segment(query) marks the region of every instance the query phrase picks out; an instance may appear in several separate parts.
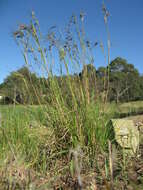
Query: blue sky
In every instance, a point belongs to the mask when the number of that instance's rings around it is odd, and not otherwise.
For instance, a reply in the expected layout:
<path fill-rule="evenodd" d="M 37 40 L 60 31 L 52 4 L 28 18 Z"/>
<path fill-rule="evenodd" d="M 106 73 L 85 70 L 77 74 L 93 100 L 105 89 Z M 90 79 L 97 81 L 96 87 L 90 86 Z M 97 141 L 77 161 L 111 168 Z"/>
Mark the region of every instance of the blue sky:
<path fill-rule="evenodd" d="M 82 9 L 86 14 L 85 27 L 87 36 L 94 41 L 102 41 L 105 45 L 107 39 L 105 29 L 102 12 L 101 10 L 102 4 L 102 0 L 0 0 L 0 84 L 3 80 L 10 72 L 15 70 L 19 68 L 24 65 L 24 61 L 22 56 L 12 37 L 12 33 L 20 23 L 27 23 L 30 19 L 30 14 L 33 9 L 38 19 L 39 19 L 42 31 L 46 32 L 50 26 L 55 25 L 63 29 L 72 13 L 79 14 Z M 105 4 L 111 15 L 110 18 L 109 25 L 112 45 L 111 50 L 111 60 L 118 56 L 120 56 L 128 60 L 128 62 L 134 64 L 137 69 L 139 69 L 140 73 L 143 73 L 143 17 L 143 0 L 104 0 Z M 105 65 L 101 51 L 97 50 L 95 53 L 95 64 L 97 67 L 100 66 Z"/>

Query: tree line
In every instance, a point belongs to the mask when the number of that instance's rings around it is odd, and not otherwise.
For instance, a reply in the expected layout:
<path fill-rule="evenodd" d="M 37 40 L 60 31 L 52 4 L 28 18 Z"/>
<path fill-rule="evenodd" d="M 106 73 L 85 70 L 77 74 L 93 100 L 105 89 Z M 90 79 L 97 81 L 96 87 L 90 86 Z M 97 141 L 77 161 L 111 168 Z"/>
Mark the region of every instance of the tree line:
<path fill-rule="evenodd" d="M 75 90 L 78 89 L 78 82 L 82 83 L 83 88 L 85 82 L 88 81 L 88 89 L 85 89 L 89 95 L 89 98 L 95 99 L 104 96 L 107 92 L 107 100 L 110 102 L 114 101 L 117 103 L 121 102 L 125 102 L 137 100 L 143 100 L 143 76 L 139 72 L 134 66 L 133 64 L 129 64 L 126 60 L 120 57 L 115 58 L 107 67 L 100 67 L 97 69 L 91 64 L 85 65 L 80 73 L 76 73 L 70 76 L 66 75 L 62 76 L 50 76 L 47 78 L 43 77 L 39 77 L 34 73 L 33 73 L 25 66 L 9 75 L 0 86 L 0 93 L 3 97 L 0 103 L 7 104 L 33 104 L 46 103 L 46 102 L 50 103 L 51 99 L 51 94 L 52 92 L 50 87 L 53 79 L 57 81 L 53 84 L 56 85 L 56 83 L 61 90 L 63 95 L 69 104 L 71 93 L 69 93 L 70 89 L 70 85 L 66 82 L 70 80 L 71 84 L 72 84 L 74 80 Z"/>

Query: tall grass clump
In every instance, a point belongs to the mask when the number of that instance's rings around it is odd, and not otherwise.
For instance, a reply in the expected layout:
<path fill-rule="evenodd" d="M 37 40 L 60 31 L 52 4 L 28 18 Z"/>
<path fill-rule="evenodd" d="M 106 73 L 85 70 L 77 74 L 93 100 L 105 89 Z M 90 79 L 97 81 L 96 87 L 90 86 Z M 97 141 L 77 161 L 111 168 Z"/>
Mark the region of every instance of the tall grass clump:
<path fill-rule="evenodd" d="M 89 166 L 93 166 L 95 164 L 100 153 L 104 153 L 108 148 L 108 139 L 110 138 L 111 132 L 110 126 L 108 126 L 109 116 L 110 113 L 105 113 L 105 105 L 107 101 L 109 80 L 108 75 L 109 75 L 108 70 L 105 76 L 104 83 L 104 91 L 101 93 L 98 88 L 98 80 L 96 73 L 94 62 L 94 52 L 98 43 L 97 42 L 93 43 L 88 40 L 84 28 L 85 13 L 81 12 L 79 19 L 74 15 L 70 18 L 69 22 L 63 32 L 58 27 L 54 26 L 51 27 L 46 35 L 42 34 L 39 23 L 35 16 L 34 12 L 32 12 L 32 18 L 29 25 L 23 24 L 19 25 L 18 30 L 13 33 L 14 38 L 22 53 L 24 58 L 26 67 L 35 72 L 39 77 L 39 81 L 34 82 L 31 77 L 30 83 L 31 87 L 29 89 L 29 84 L 25 82 L 25 86 L 24 91 L 28 93 L 32 104 L 34 104 L 35 98 L 40 110 L 34 113 L 34 109 L 38 109 L 34 106 L 30 109 L 26 106 L 24 121 L 20 120 L 19 121 L 15 111 L 13 116 L 11 116 L 13 124 L 11 123 L 5 123 L 6 126 L 12 126 L 4 129 L 3 138 L 8 138 L 9 144 L 7 144 L 7 148 L 17 157 L 15 154 L 16 147 L 21 147 L 18 142 L 23 142 L 23 149 L 24 153 L 26 161 L 30 163 L 33 169 L 34 169 L 38 172 L 42 170 L 46 173 L 54 168 L 56 174 L 56 166 L 57 160 L 67 160 L 72 172 L 74 162 L 67 159 L 70 152 L 76 160 L 77 146 L 82 150 L 83 154 L 78 154 L 78 157 L 83 157 L 83 159 Z M 26 126 L 31 126 L 31 121 L 34 114 L 36 114 L 37 121 L 52 131 L 53 138 L 51 142 L 55 145 L 50 147 L 50 141 L 46 140 L 46 138 L 51 140 L 49 133 L 46 137 L 38 138 L 34 130 L 29 134 L 29 130 Z M 108 11 L 103 7 L 105 25 L 107 26 Z M 110 61 L 109 57 L 110 51 L 110 41 L 108 40 L 108 64 Z M 79 180 L 80 178 L 81 168 L 77 173 Z M 34 96 L 31 96 L 31 91 L 34 92 Z M 88 166 L 85 163 L 83 168 Z M 21 124 L 22 128 L 18 128 Z M 22 121 L 25 126 L 22 126 Z M 38 128 L 36 132 L 38 133 Z"/>
<path fill-rule="evenodd" d="M 102 133 L 107 132 L 105 127 L 106 123 L 105 115 L 103 111 L 103 104 L 102 106 L 103 99 L 100 98 L 101 94 L 98 94 L 96 73 L 94 69 L 94 64 L 93 47 L 92 49 L 93 44 L 88 40 L 84 30 L 84 21 L 85 17 L 84 13 L 80 12 L 80 19 L 73 15 L 64 31 L 62 32 L 55 26 L 51 27 L 45 37 L 41 32 L 38 20 L 36 18 L 33 11 L 30 25 L 21 24 L 18 30 L 14 34 L 15 39 L 23 54 L 27 67 L 34 69 L 37 74 L 41 76 L 41 80 L 43 80 L 43 85 L 36 87 L 33 83 L 33 87 L 35 94 L 35 98 L 37 98 L 40 105 L 44 104 L 43 108 L 44 108 L 47 115 L 47 121 L 53 125 L 51 126 L 58 128 L 59 135 L 65 140 L 67 135 L 70 146 L 75 146 L 78 144 L 85 145 L 86 141 L 93 146 L 95 146 L 95 142 L 98 137 L 96 129 L 100 126 L 102 128 Z M 45 94 L 39 94 L 43 87 L 45 90 Z M 41 96 L 43 96 L 43 101 L 41 102 Z M 50 112 L 48 109 L 50 106 Z"/>

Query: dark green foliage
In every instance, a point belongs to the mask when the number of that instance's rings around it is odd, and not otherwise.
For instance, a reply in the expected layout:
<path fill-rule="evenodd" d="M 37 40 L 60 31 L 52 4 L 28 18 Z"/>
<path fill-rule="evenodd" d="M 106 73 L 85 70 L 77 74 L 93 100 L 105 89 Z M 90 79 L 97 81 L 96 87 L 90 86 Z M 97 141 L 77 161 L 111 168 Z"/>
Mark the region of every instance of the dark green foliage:
<path fill-rule="evenodd" d="M 135 100 L 141 98 L 141 92 L 140 90 L 141 86 L 140 84 L 141 78 L 137 69 L 132 64 L 128 64 L 126 60 L 119 57 L 118 57 L 110 63 L 109 70 L 110 68 L 110 91 L 109 96 L 111 100 L 115 100 L 118 104 L 119 101 L 125 101 L 123 102 Z"/>
<path fill-rule="evenodd" d="M 143 98 L 143 77 L 141 76 L 140 75 L 138 71 L 134 66 L 133 64 L 128 64 L 127 60 L 126 60 L 122 58 L 118 57 L 112 61 L 111 62 L 109 66 L 109 87 L 108 100 L 111 101 L 115 101 L 116 103 L 123 102 L 138 100 L 142 100 Z M 101 92 L 105 89 L 106 89 L 106 84 L 104 81 L 105 76 L 106 78 L 106 74 L 108 67 L 107 68 L 103 67 L 100 67 L 97 71 L 98 85 Z"/>
<path fill-rule="evenodd" d="M 35 73 L 31 73 L 27 67 L 22 67 L 22 68 L 14 72 L 13 72 L 5 79 L 3 84 L 1 84 L 0 88 L 0 92 L 4 97 L 4 98 L 3 102 L 6 103 L 25 104 L 36 104 L 40 98 L 40 97 L 45 89 L 45 83 L 44 85 L 44 89 L 41 81 L 43 81 L 43 80 L 37 77 Z"/>

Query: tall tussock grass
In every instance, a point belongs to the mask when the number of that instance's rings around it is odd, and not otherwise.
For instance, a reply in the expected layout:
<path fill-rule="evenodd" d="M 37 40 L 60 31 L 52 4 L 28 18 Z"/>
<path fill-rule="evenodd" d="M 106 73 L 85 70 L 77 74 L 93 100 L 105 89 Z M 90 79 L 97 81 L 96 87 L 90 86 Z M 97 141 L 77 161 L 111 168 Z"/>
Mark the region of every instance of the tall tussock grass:
<path fill-rule="evenodd" d="M 79 187 L 82 188 L 82 180 L 81 178 L 82 172 L 92 168 L 97 167 L 100 173 L 101 168 L 97 161 L 102 152 L 104 156 L 103 161 L 103 168 L 106 167 L 106 177 L 108 177 L 108 141 L 111 135 L 111 128 L 108 124 L 110 117 L 110 113 L 105 113 L 105 106 L 108 94 L 108 70 L 105 76 L 104 84 L 104 93 L 101 94 L 98 89 L 98 80 L 94 66 L 94 53 L 97 43 L 91 43 L 87 38 L 84 28 L 84 23 L 85 15 L 81 11 L 79 19 L 73 14 L 63 32 L 56 26 L 51 27 L 46 35 L 42 34 L 39 23 L 35 16 L 34 12 L 32 12 L 32 18 L 29 25 L 21 24 L 13 34 L 14 38 L 22 53 L 24 58 L 26 67 L 35 72 L 39 76 L 39 80 L 35 84 L 30 75 L 30 89 L 28 83 L 25 82 L 25 86 L 24 91 L 28 93 L 31 100 L 31 105 L 26 105 L 22 106 L 18 105 L 15 108 L 9 107 L 9 113 L 4 114 L 5 119 L 2 124 L 1 131 L 1 143 L 0 148 L 4 158 L 9 159 L 8 151 L 14 157 L 11 161 L 5 160 L 5 166 L 9 167 L 9 163 L 15 164 L 20 163 L 22 158 L 23 174 L 15 174 L 19 175 L 23 176 L 23 186 L 30 188 L 33 179 L 37 184 L 37 178 L 34 176 L 45 176 L 39 182 L 39 187 L 51 188 L 43 185 L 60 184 L 59 179 L 69 175 L 76 179 Z M 11 167 L 11 176 L 5 176 L 5 180 L 9 180 L 9 184 L 13 185 L 13 170 Z M 107 25 L 108 11 L 103 6 L 105 24 Z M 108 55 L 110 53 L 110 45 L 108 40 Z M 36 98 L 37 105 L 33 106 Z M 34 96 L 29 93 L 34 91 Z M 32 172 L 27 175 L 27 171 Z M 108 56 L 108 62 L 111 61 Z M 19 183 L 15 180 L 15 184 Z M 33 188 L 39 188 L 34 186 Z M 35 174 L 32 173 L 34 170 Z M 18 112 L 16 113 L 17 108 Z"/>
<path fill-rule="evenodd" d="M 96 73 L 94 69 L 94 58 L 92 45 L 85 35 L 84 26 L 84 21 L 85 17 L 84 13 L 80 12 L 80 19 L 73 15 L 70 20 L 64 32 L 62 32 L 55 26 L 51 27 L 46 35 L 42 35 L 38 21 L 35 16 L 34 12 L 32 12 L 32 19 L 29 25 L 21 24 L 18 29 L 14 34 L 15 39 L 23 54 L 27 67 L 34 69 L 41 77 L 41 81 L 43 82 L 43 86 L 35 86 L 34 83 L 32 87 L 35 94 L 35 99 L 37 98 L 40 105 L 44 105 L 43 107 L 47 115 L 47 118 L 54 127 L 58 128 L 64 134 L 60 133 L 61 137 L 69 135 L 70 137 L 70 146 L 77 146 L 77 144 L 85 145 L 88 144 L 95 145 L 94 139 L 96 139 L 96 127 L 100 125 L 102 126 L 107 124 L 104 121 L 105 113 L 104 115 L 102 103 L 105 101 L 107 95 L 100 99 L 101 95 L 98 93 L 97 84 Z M 46 91 L 42 94 L 38 93 L 43 91 L 42 87 Z M 49 106 L 51 111 L 47 110 Z M 55 117 L 56 121 L 53 121 Z"/>

